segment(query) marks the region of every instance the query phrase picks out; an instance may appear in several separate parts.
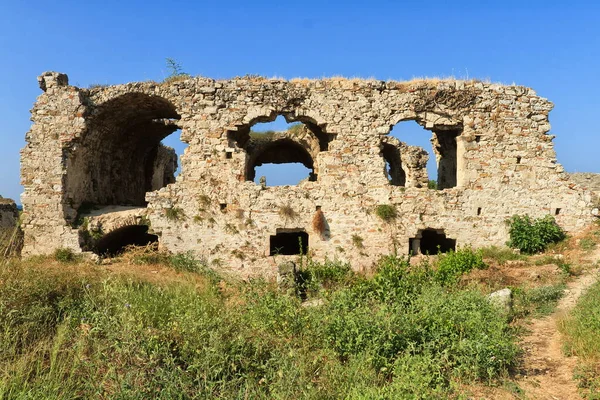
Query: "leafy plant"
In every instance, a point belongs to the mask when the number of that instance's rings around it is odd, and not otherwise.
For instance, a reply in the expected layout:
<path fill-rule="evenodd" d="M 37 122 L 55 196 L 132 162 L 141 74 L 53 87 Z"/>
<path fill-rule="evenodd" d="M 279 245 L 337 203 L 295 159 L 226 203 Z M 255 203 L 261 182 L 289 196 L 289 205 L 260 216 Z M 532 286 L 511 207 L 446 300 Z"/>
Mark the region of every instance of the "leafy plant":
<path fill-rule="evenodd" d="M 565 239 L 566 235 L 562 228 L 556 223 L 554 217 L 548 215 L 539 219 L 533 219 L 526 215 L 522 216 L 516 215 L 507 221 L 509 228 L 510 241 L 508 242 L 508 246 L 520 249 L 523 253 L 532 254 L 544 251 L 550 243 L 556 243 Z"/>
<path fill-rule="evenodd" d="M 427 184 L 428 189 L 437 189 L 437 181 L 433 180 L 428 180 L 428 186 Z"/>
<path fill-rule="evenodd" d="M 55 250 L 54 255 L 54 259 L 62 263 L 73 263 L 77 261 L 79 261 L 80 257 L 76 254 L 75 254 L 73 250 L 69 248 L 59 248 Z"/>
<path fill-rule="evenodd" d="M 388 223 L 395 219 L 397 217 L 397 213 L 396 209 L 394 205 L 390 205 L 385 204 L 381 205 L 378 205 L 375 210 L 376 215 L 384 221 Z"/>
<path fill-rule="evenodd" d="M 479 250 L 475 251 L 470 247 L 465 247 L 440 255 L 437 262 L 438 266 L 436 273 L 436 280 L 443 285 L 449 285 L 457 282 L 461 275 L 469 272 L 474 269 L 484 269 L 488 266 L 483 262 L 482 252 Z"/>

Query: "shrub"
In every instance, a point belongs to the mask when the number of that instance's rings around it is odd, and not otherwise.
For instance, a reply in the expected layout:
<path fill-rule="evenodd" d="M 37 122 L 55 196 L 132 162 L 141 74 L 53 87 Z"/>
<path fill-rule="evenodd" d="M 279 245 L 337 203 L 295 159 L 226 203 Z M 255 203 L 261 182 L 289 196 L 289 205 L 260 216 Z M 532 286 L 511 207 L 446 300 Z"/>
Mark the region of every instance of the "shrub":
<path fill-rule="evenodd" d="M 520 249 L 523 253 L 532 254 L 544 251 L 550 243 L 556 243 L 562 241 L 566 236 L 565 232 L 556 223 L 553 216 L 548 215 L 539 219 L 532 219 L 527 215 L 521 216 L 515 215 L 508 221 L 510 238 L 508 246 Z"/>
<path fill-rule="evenodd" d="M 383 220 L 384 221 L 389 223 L 397 217 L 397 213 L 396 209 L 394 205 L 390 205 L 384 204 L 386 205 L 379 205 L 377 206 L 375 211 L 377 216 Z"/>
<path fill-rule="evenodd" d="M 315 295 L 323 288 L 330 290 L 336 288 L 349 284 L 354 280 L 355 275 L 351 268 L 350 264 L 337 261 L 326 260 L 322 262 L 315 262 L 309 259 L 305 268 L 298 271 L 298 281 L 300 293 L 305 294 L 308 292 Z"/>
<path fill-rule="evenodd" d="M 69 248 L 59 248 L 57 249 L 56 249 L 53 255 L 55 260 L 64 263 L 73 263 L 79 260 L 79 256 L 75 254 L 73 250 Z"/>
<path fill-rule="evenodd" d="M 484 269 L 488 266 L 484 263 L 481 250 L 474 251 L 472 248 L 468 247 L 458 248 L 457 252 L 451 251 L 448 253 L 440 255 L 437 263 L 436 280 L 443 285 L 448 285 L 454 283 L 456 283 L 462 274 L 467 273 L 474 269 Z"/>
<path fill-rule="evenodd" d="M 428 189 L 437 189 L 437 181 L 433 180 L 428 180 Z"/>

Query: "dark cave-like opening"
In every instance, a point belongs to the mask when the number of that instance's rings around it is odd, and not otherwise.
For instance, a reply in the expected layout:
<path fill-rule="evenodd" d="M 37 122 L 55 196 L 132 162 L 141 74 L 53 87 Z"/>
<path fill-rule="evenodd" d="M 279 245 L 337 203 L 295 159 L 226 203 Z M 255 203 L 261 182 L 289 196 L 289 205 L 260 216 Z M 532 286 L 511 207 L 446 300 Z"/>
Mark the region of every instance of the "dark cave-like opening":
<path fill-rule="evenodd" d="M 447 238 L 443 230 L 429 229 L 421 230 L 417 236 L 417 237 L 409 239 L 409 253 L 416 254 L 422 254 L 435 255 L 441 253 L 445 253 L 456 249 L 456 239 Z"/>
<path fill-rule="evenodd" d="M 96 242 L 94 250 L 95 253 L 101 255 L 114 256 L 121 253 L 129 246 L 145 246 L 149 244 L 158 242 L 158 236 L 148 233 L 148 226 L 144 225 L 128 225 L 115 230 L 105 235 Z"/>
<path fill-rule="evenodd" d="M 284 232 L 278 232 L 274 235 L 270 236 L 270 255 L 292 255 L 307 254 L 309 237 L 308 233 L 301 231 L 288 231 Z"/>

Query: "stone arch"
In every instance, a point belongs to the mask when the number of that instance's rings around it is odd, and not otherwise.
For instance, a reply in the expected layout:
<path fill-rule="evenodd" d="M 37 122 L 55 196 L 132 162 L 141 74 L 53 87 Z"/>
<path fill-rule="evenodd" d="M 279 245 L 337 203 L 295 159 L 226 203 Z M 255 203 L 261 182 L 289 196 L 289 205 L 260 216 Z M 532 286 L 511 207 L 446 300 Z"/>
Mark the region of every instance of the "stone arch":
<path fill-rule="evenodd" d="M 307 148 L 300 143 L 288 137 L 278 139 L 260 143 L 253 141 L 249 146 L 249 155 L 246 166 L 246 180 L 254 181 L 255 177 L 255 168 L 263 164 L 270 163 L 274 164 L 295 163 L 302 163 L 307 169 L 312 170 L 308 180 L 316 180 L 314 161 L 313 157 Z"/>
<path fill-rule="evenodd" d="M 76 210 L 83 204 L 145 206 L 145 194 L 173 182 L 173 174 L 177 166 L 177 157 L 172 149 L 161 145 L 161 140 L 179 129 L 178 122 L 180 116 L 172 103 L 163 97 L 136 92 L 130 92 L 118 96 L 98 105 L 89 117 L 85 132 L 65 150 L 66 166 L 66 174 L 63 181 L 64 193 L 63 204 Z"/>
<path fill-rule="evenodd" d="M 279 115 L 283 116 L 288 123 L 299 122 L 305 125 L 308 130 L 318 141 L 320 151 L 328 151 L 329 143 L 336 138 L 336 135 L 326 131 L 326 122 L 318 122 L 320 119 L 293 111 L 288 111 L 278 112 L 274 110 L 269 110 L 261 109 L 249 111 L 241 124 L 236 125 L 235 129 L 227 131 L 227 135 L 230 147 L 236 146 L 245 150 L 250 140 L 250 133 L 252 126 L 258 123 L 262 123 L 273 122 Z"/>
<path fill-rule="evenodd" d="M 462 165 L 460 160 L 464 155 L 464 150 L 460 143 L 458 137 L 462 134 L 463 126 L 461 121 L 431 112 L 416 113 L 410 112 L 405 112 L 392 116 L 387 134 L 391 132 L 394 127 L 403 122 L 408 121 L 413 121 L 422 127 L 426 130 L 431 131 L 431 140 L 433 154 L 435 157 L 437 169 L 437 189 L 441 190 L 458 186 L 460 181 L 459 164 Z M 406 147 L 412 147 L 420 150 L 416 154 L 425 150 L 416 146 L 408 146 L 404 143 L 400 142 Z M 416 174 L 427 176 L 426 170 L 423 174 Z M 381 154 L 385 159 L 385 154 Z"/>

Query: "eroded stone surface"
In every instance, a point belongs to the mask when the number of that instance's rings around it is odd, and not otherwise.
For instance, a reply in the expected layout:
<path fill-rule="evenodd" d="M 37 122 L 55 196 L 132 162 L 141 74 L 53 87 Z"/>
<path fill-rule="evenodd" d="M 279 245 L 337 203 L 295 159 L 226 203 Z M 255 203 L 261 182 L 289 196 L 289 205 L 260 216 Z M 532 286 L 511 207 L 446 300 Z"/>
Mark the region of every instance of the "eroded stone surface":
<path fill-rule="evenodd" d="M 308 251 L 314 259 L 335 258 L 351 262 L 355 269 L 369 268 L 380 255 L 396 251 L 402 255 L 409 252 L 409 239 L 422 238 L 421 232 L 442 232 L 459 245 L 502 245 L 509 239 L 504 220 L 517 213 L 538 217 L 551 213 L 567 231 L 576 230 L 591 221 L 594 202 L 590 191 L 570 181 L 556 160 L 547 116 L 553 105 L 528 88 L 469 81 L 436 81 L 388 82 L 355 79 L 285 80 L 248 77 L 217 81 L 200 77 L 166 83 L 142 82 L 90 89 L 68 86 L 66 75 L 50 72 L 39 77 L 42 92 L 32 111 L 32 124 L 22 156 L 24 254 L 48 253 L 61 246 L 81 250 L 80 228 L 75 223 L 82 205 L 147 207 L 147 218 L 162 247 L 174 252 L 191 251 L 214 266 L 246 275 L 276 275 L 278 264 L 298 256 L 277 255 L 271 243 L 282 243 L 280 235 L 304 232 L 309 235 Z M 396 123 L 411 119 L 431 131 L 441 190 L 427 189 L 426 152 L 386 136 Z M 263 162 L 280 162 L 292 158 L 309 165 L 314 175 L 295 186 L 264 187 L 252 181 L 253 165 Z M 189 145 L 181 159 L 182 169 L 175 182 L 162 181 L 167 185 L 157 190 L 156 162 L 160 140 L 180 128 L 182 140 Z M 294 134 L 278 132 L 270 142 L 260 142 L 249 136 L 252 124 L 274 120 L 278 115 L 305 125 Z M 384 222 L 374 210 L 379 205 L 393 205 L 397 216 Z M 327 233 L 315 231 L 312 223 L 316 210 L 321 210 Z M 390 164 L 390 178 L 385 172 L 386 159 Z"/>
<path fill-rule="evenodd" d="M 17 207 L 15 203 L 12 199 L 4 198 L 0 196 L 0 229 L 7 228 L 13 228 L 17 226 L 19 216 L 19 212 Z"/>

